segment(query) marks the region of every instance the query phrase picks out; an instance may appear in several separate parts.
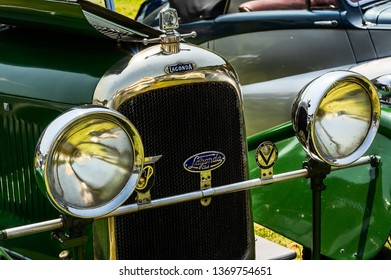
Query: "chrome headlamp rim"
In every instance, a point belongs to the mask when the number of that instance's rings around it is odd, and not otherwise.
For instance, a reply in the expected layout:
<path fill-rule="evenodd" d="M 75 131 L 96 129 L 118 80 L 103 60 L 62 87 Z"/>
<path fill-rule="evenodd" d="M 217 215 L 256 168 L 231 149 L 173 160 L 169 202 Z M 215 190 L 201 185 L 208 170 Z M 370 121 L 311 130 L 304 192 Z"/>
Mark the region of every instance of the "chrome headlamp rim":
<path fill-rule="evenodd" d="M 372 82 L 376 88 L 379 94 L 379 98 L 381 103 L 383 104 L 390 105 L 391 103 L 391 74 L 386 74 L 373 79 L 372 78 Z"/>
<path fill-rule="evenodd" d="M 294 130 L 299 141 L 305 150 L 308 156 L 314 159 L 322 161 L 332 166 L 345 166 L 350 164 L 357 160 L 367 151 L 376 135 L 379 126 L 381 109 L 378 94 L 373 84 L 365 77 L 357 73 L 350 71 L 337 70 L 325 74 L 314 80 L 304 87 L 293 104 L 292 109 L 292 121 Z M 342 83 L 349 83 L 364 90 L 370 102 L 371 110 L 370 121 L 364 138 L 360 145 L 351 153 L 339 158 L 330 156 L 323 153 L 316 142 L 317 136 L 315 127 L 316 123 L 315 118 L 318 116 L 320 107 L 325 98 L 336 88 Z M 350 133 L 346 131 L 344 133 Z"/>
<path fill-rule="evenodd" d="M 51 123 L 47 127 L 41 136 L 36 147 L 35 166 L 38 184 L 40 188 L 47 196 L 55 208 L 62 212 L 72 216 L 83 218 L 94 218 L 103 216 L 113 211 L 125 202 L 134 191 L 140 178 L 144 162 L 144 151 L 140 135 L 135 127 L 128 119 L 118 112 L 104 107 L 88 105 L 74 108 L 59 116 Z M 95 118 L 103 119 L 116 124 L 125 132 L 131 144 L 133 152 L 133 165 L 129 172 L 129 176 L 126 183 L 121 190 L 111 199 L 99 205 L 90 207 L 79 207 L 70 205 L 65 201 L 57 196 L 53 190 L 53 186 L 50 183 L 50 169 L 51 161 L 60 139 L 78 123 Z"/>

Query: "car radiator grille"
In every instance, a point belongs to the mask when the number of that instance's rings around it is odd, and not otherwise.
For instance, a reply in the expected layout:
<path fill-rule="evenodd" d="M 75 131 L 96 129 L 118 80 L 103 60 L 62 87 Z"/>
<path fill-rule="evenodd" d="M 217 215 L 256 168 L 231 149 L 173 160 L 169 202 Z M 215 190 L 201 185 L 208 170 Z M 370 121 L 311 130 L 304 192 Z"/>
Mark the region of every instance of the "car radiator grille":
<path fill-rule="evenodd" d="M 244 139 L 241 123 L 242 119 L 240 101 L 234 88 L 228 84 L 219 82 L 210 82 L 174 86 L 155 90 L 138 95 L 122 104 L 118 110 L 129 118 L 137 128 L 143 140 L 146 156 L 163 155 L 155 166 L 155 184 L 151 191 L 152 199 L 160 198 L 200 190 L 200 174 L 187 172 L 183 167 L 184 161 L 191 156 L 204 151 L 218 151 L 225 154 L 226 162 L 219 168 L 212 171 L 212 186 L 217 186 L 245 180 L 247 175 Z M 205 208 L 198 200 L 156 209 L 151 209 L 115 218 L 116 225 L 117 259 L 239 259 L 245 256 L 250 246 L 250 220 L 248 198 L 248 192 L 240 192 L 211 198 L 211 204 Z M 128 203 L 134 203 L 135 197 L 131 197 Z"/>
<path fill-rule="evenodd" d="M 41 221 L 43 217 L 48 218 L 58 216 L 57 212 L 38 188 L 34 175 L 34 168 L 32 164 L 34 161 L 34 148 L 43 128 L 37 124 L 29 121 L 7 116 L 1 116 L 2 122 L 0 126 L 0 146 L 2 150 L 0 154 L 0 214 L 3 210 L 10 218 L 11 214 L 14 219 L 23 219 L 23 222 L 28 222 Z M 6 225 L 0 223 L 0 229 Z M 1 223 L 5 220 L 0 218 Z"/>

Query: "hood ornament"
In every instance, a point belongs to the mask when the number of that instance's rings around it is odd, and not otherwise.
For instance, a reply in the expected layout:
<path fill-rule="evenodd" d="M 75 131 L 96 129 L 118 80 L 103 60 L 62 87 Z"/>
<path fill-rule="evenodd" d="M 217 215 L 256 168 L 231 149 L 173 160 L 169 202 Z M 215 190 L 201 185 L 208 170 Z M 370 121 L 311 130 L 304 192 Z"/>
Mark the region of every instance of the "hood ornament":
<path fill-rule="evenodd" d="M 156 43 L 161 43 L 161 48 L 164 54 L 174 54 L 180 52 L 180 40 L 187 38 L 195 38 L 197 35 L 195 31 L 187 34 L 179 34 L 176 30 L 179 26 L 179 18 L 178 14 L 176 10 L 171 8 L 169 8 L 160 12 L 159 19 L 160 25 L 160 29 L 165 33 L 158 38 L 148 39 L 144 39 L 143 42 L 146 45 Z"/>

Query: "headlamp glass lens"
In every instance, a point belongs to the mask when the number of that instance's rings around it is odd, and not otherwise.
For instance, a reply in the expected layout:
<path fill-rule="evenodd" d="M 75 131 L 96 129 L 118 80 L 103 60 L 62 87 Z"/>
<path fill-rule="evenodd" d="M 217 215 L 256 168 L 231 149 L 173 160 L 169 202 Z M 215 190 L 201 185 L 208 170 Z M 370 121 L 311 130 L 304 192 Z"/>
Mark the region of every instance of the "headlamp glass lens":
<path fill-rule="evenodd" d="M 329 92 L 322 101 L 315 116 L 314 129 L 313 137 L 319 154 L 327 160 L 344 158 L 350 155 L 358 149 L 366 137 L 372 121 L 372 109 L 370 97 L 363 87 L 356 83 L 342 81 Z"/>
<path fill-rule="evenodd" d="M 49 181 L 52 188 L 52 195 L 60 199 L 58 201 L 66 201 L 68 206 L 82 209 L 101 205 L 114 198 L 119 193 L 126 184 L 129 179 L 134 162 L 134 154 L 133 147 L 126 132 L 119 123 L 115 122 L 112 119 L 100 118 L 93 118 L 81 120 L 62 135 L 54 148 L 53 153 L 48 168 L 51 169 Z"/>

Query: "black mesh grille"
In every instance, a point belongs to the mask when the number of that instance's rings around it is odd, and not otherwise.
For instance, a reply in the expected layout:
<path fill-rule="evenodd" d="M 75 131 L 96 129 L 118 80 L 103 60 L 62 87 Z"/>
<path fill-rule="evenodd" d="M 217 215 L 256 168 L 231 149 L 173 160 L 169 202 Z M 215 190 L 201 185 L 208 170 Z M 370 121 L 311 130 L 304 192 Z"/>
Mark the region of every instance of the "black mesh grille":
<path fill-rule="evenodd" d="M 128 117 L 136 126 L 142 137 L 146 156 L 163 155 L 155 167 L 155 184 L 151 192 L 153 199 L 200 190 L 200 174 L 187 172 L 183 167 L 184 161 L 191 156 L 204 151 L 218 151 L 225 154 L 226 162 L 219 168 L 212 172 L 212 185 L 217 186 L 246 179 L 243 139 L 241 124 L 240 105 L 235 89 L 228 84 L 214 82 L 183 85 L 160 89 L 148 92 L 129 100 L 120 106 L 119 111 Z M 247 197 L 245 191 L 212 198 L 211 206 L 205 207 L 198 201 L 144 211 L 116 218 L 117 255 L 119 259 L 241 259 L 249 248 L 249 223 Z M 135 202 L 133 197 L 130 202 Z"/>

